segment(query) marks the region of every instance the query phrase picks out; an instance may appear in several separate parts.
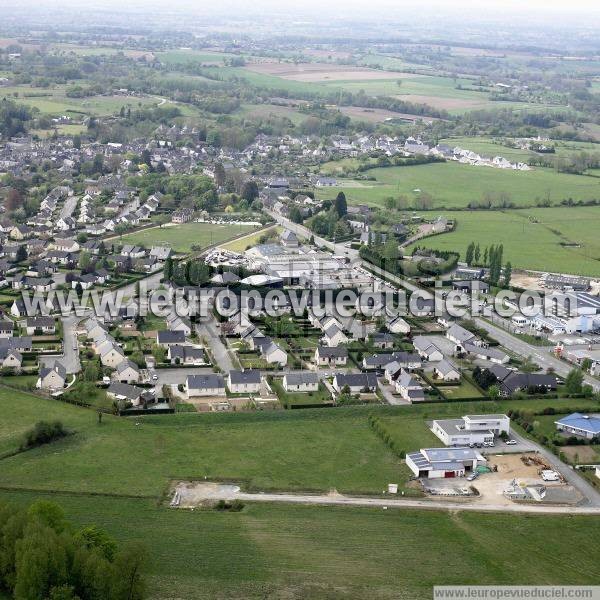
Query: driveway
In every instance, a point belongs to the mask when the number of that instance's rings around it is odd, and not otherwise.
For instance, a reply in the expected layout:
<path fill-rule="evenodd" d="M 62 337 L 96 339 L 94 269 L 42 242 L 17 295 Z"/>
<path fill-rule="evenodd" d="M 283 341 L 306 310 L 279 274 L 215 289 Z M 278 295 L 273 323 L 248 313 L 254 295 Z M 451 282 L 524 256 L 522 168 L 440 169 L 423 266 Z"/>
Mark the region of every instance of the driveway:
<path fill-rule="evenodd" d="M 228 350 L 221 340 L 218 332 L 216 328 L 217 324 L 212 320 L 208 320 L 196 325 L 196 331 L 199 337 L 206 339 L 208 348 L 213 356 L 217 366 L 226 372 L 236 369 Z"/>

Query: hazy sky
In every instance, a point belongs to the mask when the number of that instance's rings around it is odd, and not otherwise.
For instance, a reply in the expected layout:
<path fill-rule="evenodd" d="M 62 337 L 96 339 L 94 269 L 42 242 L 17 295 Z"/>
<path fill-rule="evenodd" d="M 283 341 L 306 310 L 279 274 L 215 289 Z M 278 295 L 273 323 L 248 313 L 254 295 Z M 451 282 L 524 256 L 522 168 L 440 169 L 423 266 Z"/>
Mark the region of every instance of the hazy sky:
<path fill-rule="evenodd" d="M 337 21 L 362 18 L 366 21 L 394 21 L 428 23 L 438 26 L 446 21 L 450 24 L 457 22 L 467 26 L 471 23 L 496 21 L 534 29 L 541 25 L 595 27 L 600 24 L 600 0 L 251 0 L 138 0 L 0 0 L 0 18 L 4 7 L 10 17 L 18 14 L 30 17 L 50 11 L 56 15 L 68 13 L 79 13 L 85 21 L 96 9 L 116 15 L 141 12 L 147 16 L 165 14 L 182 14 L 182 26 L 185 25 L 185 16 L 193 17 L 202 15 L 220 17 L 230 15 L 238 18 L 247 15 L 272 15 L 293 20 L 301 18 L 320 22 L 322 26 L 335 25 Z"/>

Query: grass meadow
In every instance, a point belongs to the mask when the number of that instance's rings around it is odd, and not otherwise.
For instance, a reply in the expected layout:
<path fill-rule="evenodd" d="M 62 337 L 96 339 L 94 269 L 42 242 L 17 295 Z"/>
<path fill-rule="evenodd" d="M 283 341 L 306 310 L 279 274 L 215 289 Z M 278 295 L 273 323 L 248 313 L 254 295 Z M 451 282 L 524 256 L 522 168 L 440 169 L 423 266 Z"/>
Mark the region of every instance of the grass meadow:
<path fill-rule="evenodd" d="M 515 205 L 528 205 L 547 200 L 555 205 L 566 199 L 581 200 L 600 199 L 600 178 L 559 173 L 549 169 L 539 168 L 528 172 L 467 165 L 455 162 L 447 162 L 412 166 L 369 169 L 366 174 L 371 177 L 375 177 L 376 181 L 344 181 L 344 191 L 350 204 L 362 203 L 372 206 L 382 206 L 385 199 L 392 196 L 406 195 L 410 207 L 414 207 L 420 192 L 427 193 L 433 197 L 433 207 L 460 208 L 483 201 L 488 193 L 497 198 L 500 193 L 505 193 Z M 335 193 L 330 189 L 322 189 L 317 192 L 318 197 L 329 198 Z M 337 163 L 327 163 L 324 172 L 336 173 Z"/>
<path fill-rule="evenodd" d="M 600 207 L 563 207 L 499 211 L 441 211 L 443 215 L 456 221 L 455 231 L 420 240 L 417 245 L 438 249 L 459 251 L 464 260 L 467 246 L 473 241 L 483 248 L 491 243 L 504 245 L 504 260 L 510 261 L 513 267 L 534 270 L 571 273 L 592 276 L 600 276 L 600 239 L 597 234 L 597 224 L 600 217 Z M 580 244 L 578 246 L 563 244 Z"/>
<path fill-rule="evenodd" d="M 190 222 L 179 225 L 171 225 L 143 230 L 121 236 L 119 240 L 125 243 L 143 245 L 147 247 L 165 245 L 180 253 L 186 253 L 192 250 L 192 246 L 199 246 L 204 247 L 230 239 L 238 235 L 252 232 L 255 228 L 249 225 L 236 225 L 232 224 L 222 225 L 207 223 L 200 223 Z"/>
<path fill-rule="evenodd" d="M 105 415 L 100 425 L 95 412 L 0 387 L 0 453 L 16 449 L 24 432 L 40 419 L 59 419 L 76 433 L 64 440 L 0 460 L 0 499 L 25 505 L 41 498 L 58 502 L 75 525 L 99 524 L 120 541 L 142 541 L 148 549 L 147 574 L 151 598 L 346 598 L 419 599 L 430 596 L 433 584 L 593 584 L 600 575 L 600 555 L 595 542 L 600 534 L 600 521 L 592 517 L 552 516 L 358 508 L 250 504 L 237 514 L 204 509 L 192 511 L 168 509 L 163 502 L 169 479 L 209 477 L 236 481 L 255 489 L 343 491 L 380 493 L 390 481 L 405 482 L 407 470 L 369 426 L 367 415 L 376 411 L 395 441 L 411 450 L 436 443 L 426 419 L 477 412 L 505 412 L 509 407 L 539 409 L 549 406 L 568 412 L 570 403 L 598 411 L 597 401 L 554 399 L 451 403 L 419 406 L 305 410 L 238 414 L 185 414 L 126 419 Z"/>

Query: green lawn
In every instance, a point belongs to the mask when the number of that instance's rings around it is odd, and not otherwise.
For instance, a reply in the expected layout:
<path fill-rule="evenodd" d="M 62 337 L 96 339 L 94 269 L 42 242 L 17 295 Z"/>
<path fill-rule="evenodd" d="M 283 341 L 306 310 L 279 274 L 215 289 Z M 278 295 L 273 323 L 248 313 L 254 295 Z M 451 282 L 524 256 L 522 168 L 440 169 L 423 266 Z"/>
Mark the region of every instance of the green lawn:
<path fill-rule="evenodd" d="M 190 222 L 180 225 L 166 226 L 159 228 L 154 228 L 123 235 L 118 239 L 124 243 L 143 245 L 147 247 L 163 245 L 172 247 L 175 251 L 183 253 L 191 251 L 191 246 L 198 246 L 205 247 L 209 245 L 230 239 L 238 235 L 251 232 L 256 228 L 252 226 L 227 224 L 223 225 Z"/>
<path fill-rule="evenodd" d="M 144 500 L 2 492 L 0 498 L 26 504 L 40 498 L 60 502 L 70 520 L 79 525 L 98 524 L 121 541 L 142 541 L 150 551 L 147 572 L 151 598 L 222 599 L 228 598 L 355 599 L 365 598 L 419 600 L 431 597 L 433 585 L 596 584 L 600 575 L 600 551 L 596 542 L 600 533 L 600 520 L 593 517 L 392 510 L 385 511 L 367 508 L 253 505 L 236 514 L 205 510 L 190 512 L 157 507 L 154 501 Z"/>
<path fill-rule="evenodd" d="M 464 260 L 466 248 L 473 241 L 483 248 L 491 242 L 504 244 L 504 260 L 510 261 L 513 267 L 544 271 L 562 272 L 594 276 L 600 275 L 600 238 L 597 234 L 600 207 L 562 207 L 558 208 L 499 211 L 442 211 L 443 215 L 456 220 L 456 227 L 454 231 L 418 241 L 418 245 L 438 249 L 459 251 Z M 564 245 L 573 243 L 581 246 Z"/>
<path fill-rule="evenodd" d="M 375 177 L 377 181 L 345 182 L 344 191 L 350 204 L 363 203 L 373 206 L 382 206 L 386 197 L 404 195 L 408 198 L 409 208 L 418 206 L 416 202 L 420 191 L 432 195 L 434 207 L 461 208 L 468 206 L 470 202 L 481 203 L 489 193 L 497 198 L 500 193 L 508 194 L 510 201 L 516 205 L 529 205 L 549 198 L 552 204 L 557 204 L 566 199 L 581 200 L 600 199 L 600 179 L 591 177 L 558 173 L 549 169 L 538 168 L 528 172 L 471 166 L 454 162 L 447 162 L 404 167 L 393 167 L 373 169 L 366 172 L 367 176 Z M 317 191 L 318 198 L 330 198 L 336 193 L 330 189 L 321 189 Z M 335 163 L 328 163 L 328 169 L 332 170 Z"/>

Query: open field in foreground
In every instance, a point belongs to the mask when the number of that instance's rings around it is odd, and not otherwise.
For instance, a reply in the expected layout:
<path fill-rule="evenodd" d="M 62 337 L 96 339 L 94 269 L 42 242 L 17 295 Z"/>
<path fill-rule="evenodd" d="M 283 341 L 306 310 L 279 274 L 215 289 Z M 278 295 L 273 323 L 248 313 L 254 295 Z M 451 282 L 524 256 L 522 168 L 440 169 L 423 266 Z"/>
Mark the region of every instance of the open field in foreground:
<path fill-rule="evenodd" d="M 596 542 L 600 533 L 600 520 L 591 517 L 545 516 L 439 512 L 415 510 L 381 510 L 357 508 L 267 505 L 248 505 L 239 513 L 221 513 L 210 510 L 183 511 L 159 507 L 151 500 L 5 492 L 0 492 L 0 498 L 23 504 L 41 498 L 61 503 L 69 519 L 81 525 L 95 523 L 106 529 L 120 541 L 141 540 L 149 550 L 147 572 L 151 598 L 295 598 L 334 599 L 340 598 L 419 599 L 430 598 L 434 584 L 596 584 L 600 575 L 600 553 Z"/>
<path fill-rule="evenodd" d="M 600 207 L 563 207 L 502 211 L 442 211 L 443 216 L 456 220 L 456 229 L 451 232 L 420 240 L 417 245 L 438 249 L 460 251 L 463 259 L 468 245 L 472 242 L 479 243 L 482 249 L 491 243 L 504 245 L 504 260 L 509 260 L 513 267 L 543 271 L 563 272 L 593 276 L 600 276 L 600 239 L 597 234 L 600 217 Z M 563 244 L 580 244 L 578 246 Z"/>
<path fill-rule="evenodd" d="M 237 235 L 253 231 L 254 226 L 228 224 L 224 225 L 191 222 L 179 225 L 167 225 L 159 228 L 157 227 L 124 235 L 118 239 L 124 243 L 143 245 L 147 247 L 164 245 L 169 246 L 178 252 L 189 252 L 194 245 L 203 247 L 233 238 Z"/>
<path fill-rule="evenodd" d="M 416 207 L 420 192 L 432 195 L 434 207 L 457 208 L 467 207 L 471 202 L 481 203 L 488 194 L 497 199 L 500 193 L 506 193 L 510 201 L 516 205 L 528 205 L 549 199 L 551 204 L 558 204 L 564 199 L 585 200 L 600 198 L 600 178 L 557 173 L 549 169 L 537 169 L 527 172 L 466 165 L 454 162 L 402 167 L 393 167 L 372 169 L 364 173 L 377 180 L 357 182 L 356 188 L 349 180 L 343 189 L 350 203 L 363 203 L 373 206 L 381 206 L 386 197 L 407 196 L 409 207 Z M 331 198 L 334 194 L 333 189 L 322 189 L 317 192 L 319 197 Z M 336 173 L 336 163 L 328 163 L 324 172 Z"/>

